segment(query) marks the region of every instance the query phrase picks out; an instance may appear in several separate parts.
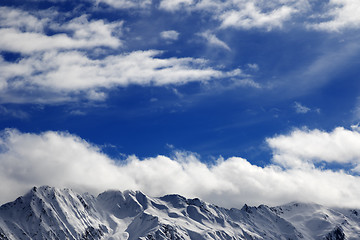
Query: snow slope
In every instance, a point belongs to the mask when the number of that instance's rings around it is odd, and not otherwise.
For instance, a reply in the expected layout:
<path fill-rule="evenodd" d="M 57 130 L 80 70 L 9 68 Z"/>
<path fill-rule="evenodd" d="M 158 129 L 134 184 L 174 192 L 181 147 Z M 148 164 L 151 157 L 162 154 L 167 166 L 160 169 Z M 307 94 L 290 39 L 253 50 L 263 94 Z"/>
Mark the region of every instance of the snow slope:
<path fill-rule="evenodd" d="M 360 210 L 338 209 L 333 209 L 314 204 L 293 203 L 271 208 L 264 205 L 257 207 L 250 207 L 246 205 L 241 209 L 227 209 L 206 203 L 198 199 L 187 199 L 178 195 L 168 195 L 158 198 L 149 197 L 140 192 L 126 191 L 107 191 L 96 197 L 89 194 L 80 194 L 68 189 L 59 189 L 45 186 L 38 188 L 34 188 L 27 194 L 15 200 L 0 207 L 0 239 L 143 239 L 269 239 L 279 240 L 292 239 L 324 239 L 335 240 L 346 239 L 350 240 L 360 239 Z"/>

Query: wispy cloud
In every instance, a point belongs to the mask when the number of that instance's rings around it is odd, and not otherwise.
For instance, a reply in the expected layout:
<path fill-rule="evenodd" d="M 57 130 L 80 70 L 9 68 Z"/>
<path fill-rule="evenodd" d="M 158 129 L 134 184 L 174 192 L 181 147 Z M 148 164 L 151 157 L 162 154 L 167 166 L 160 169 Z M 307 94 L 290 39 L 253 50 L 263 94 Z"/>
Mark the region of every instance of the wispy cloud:
<path fill-rule="evenodd" d="M 229 51 L 231 50 L 229 46 L 223 41 L 218 38 L 217 37 L 216 35 L 211 33 L 212 32 L 207 31 L 199 34 L 200 36 L 207 40 L 208 44 L 214 46 L 222 48 Z"/>
<path fill-rule="evenodd" d="M 59 52 L 53 51 L 34 55 L 24 58 L 18 62 L 7 62 L 0 58 L 0 68 L 1 72 L 0 85 L 0 91 L 7 93 L 15 92 L 19 90 L 34 89 L 39 92 L 51 92 L 66 96 L 70 93 L 75 94 L 85 90 L 89 98 L 100 100 L 105 97 L 101 91 L 97 91 L 97 88 L 110 88 L 114 86 L 121 86 L 125 87 L 131 84 L 161 86 L 171 84 L 183 84 L 196 81 L 207 81 L 213 79 L 237 76 L 241 73 L 237 71 L 225 72 L 214 69 L 207 65 L 207 61 L 203 59 L 185 58 L 159 58 L 160 51 L 152 50 L 147 51 L 137 51 L 126 54 L 105 57 L 104 59 L 91 59 L 81 52 L 75 51 Z M 16 81 L 9 81 L 12 79 L 16 79 Z"/>
<path fill-rule="evenodd" d="M 358 13 L 359 3 L 357 0 L 332 0 L 325 2 L 312 2 L 308 0 L 291 0 L 287 1 L 277 0 L 270 1 L 256 0 L 227 0 L 223 1 L 215 0 L 160 0 L 159 2 L 150 0 L 88 0 L 98 7 L 102 5 L 118 9 L 150 9 L 156 7 L 163 11 L 174 12 L 184 10 L 188 12 L 211 13 L 214 19 L 218 20 L 220 28 L 228 28 L 249 29 L 254 28 L 270 30 L 282 28 L 285 23 L 290 22 L 294 23 L 299 20 L 297 16 L 303 17 L 300 24 L 310 29 L 324 31 L 341 31 L 345 29 L 358 29 L 360 26 L 360 18 Z M 35 28 L 34 19 L 28 16 L 19 15 L 19 20 L 17 24 L 32 24 Z M 16 19 L 16 13 L 14 12 L 4 14 L 5 18 Z M 21 20 L 26 18 L 31 21 L 27 23 Z M 304 17 L 307 21 L 303 21 Z"/>
<path fill-rule="evenodd" d="M 298 102 L 296 102 L 295 101 L 294 106 L 296 113 L 304 114 L 309 112 L 310 110 L 311 112 L 311 109 L 305 106 Z"/>
<path fill-rule="evenodd" d="M 330 82 L 335 80 L 346 67 L 356 59 L 360 49 L 360 44 L 356 41 L 349 41 L 337 46 L 330 51 L 325 47 L 318 56 L 316 54 L 312 61 L 307 64 L 299 65 L 299 68 L 296 68 L 287 73 L 278 80 L 272 82 L 273 89 L 280 89 L 282 92 L 282 96 L 287 97 L 291 96 L 292 98 L 304 95 L 326 85 Z"/>
<path fill-rule="evenodd" d="M 283 22 L 291 18 L 292 14 L 296 11 L 293 8 L 285 5 L 275 9 L 269 12 L 263 12 L 260 8 L 256 6 L 254 2 L 249 2 L 245 4 L 243 8 L 238 10 L 231 10 L 224 13 L 220 16 L 222 22 L 220 27 L 225 28 L 231 27 L 248 29 L 253 28 L 265 28 L 270 31 L 273 28 L 282 28 Z"/>
<path fill-rule="evenodd" d="M 150 6 L 152 1 L 150 0 L 95 0 L 97 5 L 101 3 L 115 8 L 122 9 L 145 8 L 146 8 Z"/>
<path fill-rule="evenodd" d="M 283 1 L 279 0 L 271 1 L 253 0 L 249 1 L 241 0 L 228 0 L 224 1 L 210 0 L 202 0 L 198 1 L 186 0 L 162 0 L 160 4 L 161 9 L 169 11 L 175 11 L 184 9 L 188 11 L 200 11 L 211 12 L 215 19 L 219 19 L 221 28 L 229 28 L 229 27 L 242 29 L 261 28 L 269 30 L 276 28 L 282 28 L 285 23 L 290 21 L 297 22 L 296 16 L 301 16 L 310 19 L 303 25 L 315 30 L 328 31 L 341 31 L 345 29 L 360 29 L 360 18 L 358 11 L 360 4 L 358 0 L 332 0 L 322 3 L 312 2 L 307 0 L 293 1 Z M 322 7 L 315 8 L 311 6 L 322 4 Z"/>
<path fill-rule="evenodd" d="M 190 7 L 195 2 L 192 0 L 161 0 L 160 3 L 159 8 L 162 9 L 169 11 L 175 11 L 184 8 Z"/>
<path fill-rule="evenodd" d="M 251 63 L 247 64 L 247 67 L 253 71 L 259 71 L 260 67 L 256 64 L 254 63 Z"/>
<path fill-rule="evenodd" d="M 86 112 L 79 110 L 72 110 L 68 113 L 71 115 L 79 116 L 83 116 L 86 115 Z"/>
<path fill-rule="evenodd" d="M 356 0 L 332 0 L 323 3 L 306 0 L 295 1 L 293 0 L 287 1 L 275 0 L 271 1 L 253 0 L 227 0 L 223 1 L 213 0 L 201 0 L 197 1 L 191 0 L 161 0 L 158 6 L 162 10 L 172 12 L 183 10 L 190 12 L 194 11 L 211 13 L 215 19 L 219 20 L 221 28 L 234 28 L 243 29 L 260 28 L 268 30 L 283 28 L 284 23 L 293 21 L 294 22 L 298 21 L 297 15 L 309 20 L 307 22 L 302 20 L 302 24 L 310 29 L 325 31 L 341 31 L 345 29 L 358 29 L 360 26 L 360 18 L 358 12 L 360 2 Z M 149 7 L 155 3 L 150 0 L 131 1 L 127 0 L 116 1 L 112 0 L 98 0 L 97 2 L 104 3 L 116 8 L 144 8 Z M 321 3 L 322 7 L 312 7 Z"/>
<path fill-rule="evenodd" d="M 352 120 L 355 122 L 359 122 L 360 120 L 360 97 L 357 97 L 355 101 L 355 102 L 354 106 L 355 105 L 352 111 L 352 116 L 353 114 Z"/>
<path fill-rule="evenodd" d="M 31 102 L 51 103 L 75 100 L 79 97 L 97 101 L 105 100 L 107 96 L 106 91 L 114 87 L 126 87 L 133 84 L 145 86 L 162 86 L 172 84 L 178 85 L 196 81 L 200 82 L 237 76 L 236 71 L 225 72 L 212 67 L 206 59 L 188 57 L 176 58 L 161 58 L 161 51 L 156 50 L 136 51 L 125 52 L 119 49 L 123 46 L 123 41 L 120 39 L 123 33 L 123 21 L 116 21 L 108 22 L 104 20 L 90 19 L 87 14 L 72 18 L 68 16 L 66 21 L 57 20 L 66 18 L 54 9 L 48 10 L 47 14 L 26 11 L 8 7 L 1 7 L 0 28 L 0 50 L 20 53 L 20 57 L 15 61 L 8 60 L 0 55 L 0 81 L 1 103 L 10 102 L 14 103 Z M 180 34 L 176 31 L 171 30 L 160 32 L 162 38 L 168 40 L 176 40 Z M 117 4 L 124 5 L 133 3 L 131 1 L 121 1 Z M 97 55 L 98 49 L 102 49 L 104 54 Z M 140 1 L 139 5 L 146 5 L 147 1 Z M 110 1 L 105 1 L 109 4 L 116 4 Z M 109 47 L 117 51 L 108 51 Z"/>
<path fill-rule="evenodd" d="M 0 50 L 18 52 L 28 54 L 40 51 L 46 51 L 58 49 L 72 49 L 100 47 L 106 47 L 117 48 L 123 45 L 118 37 L 121 33 L 123 21 L 107 23 L 102 20 L 96 20 L 88 21 L 86 14 L 63 23 L 58 23 L 53 19 L 49 19 L 48 14 L 46 17 L 33 15 L 32 13 L 25 12 L 21 10 L 5 7 L 1 7 L 0 12 L 3 17 L 0 18 L 0 46 Z M 63 33 L 48 35 L 42 29 L 48 28 L 54 31 Z M 59 15 L 55 11 L 53 17 Z M 18 17 L 18 23 L 13 19 Z"/>
<path fill-rule="evenodd" d="M 20 110 L 17 110 L 5 107 L 5 106 L 0 105 L 0 115 L 7 117 L 22 119 L 25 119 L 29 117 L 29 114 L 24 111 Z"/>
<path fill-rule="evenodd" d="M 179 36 L 179 33 L 177 31 L 173 30 L 169 30 L 167 31 L 162 31 L 160 34 L 161 38 L 165 39 L 166 40 L 177 40 Z"/>
<path fill-rule="evenodd" d="M 183 84 L 196 81 L 203 82 L 213 79 L 221 79 L 230 76 L 233 71 L 225 72 L 215 68 L 204 59 L 189 57 L 173 58 L 161 58 L 160 51 L 154 50 L 137 51 L 133 50 L 126 53 L 122 48 L 126 47 L 123 35 L 127 31 L 122 20 L 110 21 L 92 18 L 88 15 L 82 13 L 78 16 L 64 15 L 53 8 L 40 12 L 23 10 L 12 7 L 0 7 L 0 51 L 21 53 L 16 62 L 8 60 L 0 56 L 0 80 L 1 102 L 58 102 L 72 100 L 77 95 L 85 96 L 89 99 L 100 101 L 106 99 L 106 90 L 120 86 L 124 87 L 134 84 L 145 86 L 153 85 L 158 86 L 163 86 L 167 84 Z M 177 11 L 184 8 L 188 11 L 200 11 L 213 13 L 213 17 L 222 28 L 239 28 L 243 29 L 258 28 L 279 28 L 296 13 L 309 11 L 308 1 L 274 1 L 266 3 L 258 0 L 247 1 L 239 0 L 215 1 L 193 1 L 189 0 L 167 1 L 163 0 L 156 6 L 165 11 Z M 328 80 L 323 71 L 330 64 L 334 65 L 334 69 L 341 67 L 342 58 L 349 58 L 358 49 L 357 45 L 352 45 L 343 51 L 327 55 L 315 62 L 300 74 L 305 79 L 310 81 L 298 81 L 300 86 L 296 88 L 300 92 L 306 92 L 310 85 L 320 85 Z M 104 0 L 97 2 L 117 8 L 146 8 L 153 6 L 153 2 L 145 0 L 133 1 L 124 0 L 120 1 Z M 217 37 L 213 32 L 206 30 L 200 34 L 209 45 L 229 50 L 229 45 Z M 159 32 L 161 38 L 169 41 L 173 41 L 178 39 L 180 33 L 175 30 Z M 257 83 L 247 80 L 241 80 L 242 85 L 260 87 Z M 344 9 L 357 4 L 352 1 L 346 1 L 340 6 Z M 311 80 L 321 74 L 318 81 Z M 339 3 L 334 0 L 328 4 Z M 256 65 L 250 65 L 256 70 Z M 97 55 L 101 50 L 103 54 Z M 293 86 L 293 80 L 289 85 Z"/>
<path fill-rule="evenodd" d="M 295 1 L 286 1 L 286 2 L 278 0 L 269 2 L 258 0 L 244 1 L 246 0 L 228 0 L 224 1 L 210 0 L 202 0 L 198 1 L 186 0 L 179 0 L 175 1 L 169 0 L 162 0 L 160 3 L 160 9 L 173 12 L 180 10 L 204 12 L 208 12 L 212 14 L 214 18 L 220 22 L 220 28 L 234 28 L 243 29 L 260 28 L 268 30 L 271 30 L 275 28 L 282 28 L 284 23 L 292 19 L 292 17 L 300 12 L 304 12 L 309 9 L 309 4 L 307 0 Z"/>
<path fill-rule="evenodd" d="M 109 188 L 142 190 L 146 193 L 154 196 L 172 193 L 178 193 L 190 197 L 200 197 L 205 200 L 222 206 L 241 207 L 243 203 L 254 204 L 266 204 L 275 205 L 296 200 L 301 201 L 313 201 L 327 205 L 354 207 L 359 207 L 360 192 L 353 190 L 360 187 L 359 177 L 350 174 L 346 172 L 320 168 L 287 164 L 294 157 L 309 163 L 309 158 L 321 158 L 325 161 L 338 161 L 342 163 L 353 162 L 358 165 L 359 150 L 360 134 L 343 128 L 338 128 L 330 133 L 322 132 L 317 130 L 308 132 L 296 131 L 290 136 L 279 136 L 268 140 L 270 146 L 274 151 L 274 157 L 275 163 L 264 167 L 257 166 L 240 157 L 234 157 L 227 159 L 220 158 L 212 165 L 208 165 L 200 161 L 198 155 L 187 152 L 176 151 L 173 157 L 159 156 L 141 160 L 134 156 L 129 156 L 125 161 L 117 162 L 104 155 L 98 147 L 78 137 L 68 133 L 48 131 L 40 134 L 24 133 L 11 129 L 6 130 L 1 134 L 0 143 L 1 147 L 0 158 L 1 202 L 12 200 L 34 185 L 42 185 L 46 184 L 59 187 L 69 187 L 82 191 L 89 191 L 96 193 Z"/>
<path fill-rule="evenodd" d="M 242 79 L 234 81 L 236 82 L 235 85 L 247 87 L 251 87 L 259 89 L 262 88 L 261 84 L 258 83 L 251 79 Z"/>

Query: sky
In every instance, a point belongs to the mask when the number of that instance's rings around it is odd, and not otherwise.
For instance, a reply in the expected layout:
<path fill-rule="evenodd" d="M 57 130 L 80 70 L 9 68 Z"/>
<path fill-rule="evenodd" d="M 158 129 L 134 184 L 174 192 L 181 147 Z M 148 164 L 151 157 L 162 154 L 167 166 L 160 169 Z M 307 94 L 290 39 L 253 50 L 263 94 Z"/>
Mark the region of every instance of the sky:
<path fill-rule="evenodd" d="M 273 206 L 293 201 L 312 202 L 332 206 L 360 208 L 360 14 L 360 2 L 355 0 L 152 0 L 2 0 L 0 7 L 0 203 L 11 201 L 34 186 L 46 185 L 71 188 L 96 194 L 108 189 L 140 190 L 151 196 L 177 193 L 189 197 L 199 197 L 205 201 L 228 207 L 240 207 L 245 203 L 250 205 L 267 204 Z"/>

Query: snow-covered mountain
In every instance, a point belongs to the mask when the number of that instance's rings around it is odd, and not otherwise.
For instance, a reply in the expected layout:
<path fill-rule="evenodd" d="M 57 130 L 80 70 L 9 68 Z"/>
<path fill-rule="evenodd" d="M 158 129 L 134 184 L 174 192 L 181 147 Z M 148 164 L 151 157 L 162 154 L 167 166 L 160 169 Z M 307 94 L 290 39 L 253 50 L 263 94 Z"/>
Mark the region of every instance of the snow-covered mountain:
<path fill-rule="evenodd" d="M 60 189 L 49 187 L 34 188 L 28 194 L 0 207 L 0 239 L 143 239 L 272 239 L 276 240 L 295 239 L 303 239 L 307 240 L 316 239 L 333 240 L 348 239 L 360 239 L 360 210 L 340 209 L 335 209 L 313 204 L 293 203 L 273 208 L 263 205 L 256 207 L 250 207 L 246 205 L 241 209 L 227 209 L 206 203 L 198 199 L 187 199 L 178 195 L 168 195 L 158 198 L 149 197 L 140 192 L 126 191 L 107 191 L 95 197 L 89 194 L 80 194 L 68 189 Z"/>

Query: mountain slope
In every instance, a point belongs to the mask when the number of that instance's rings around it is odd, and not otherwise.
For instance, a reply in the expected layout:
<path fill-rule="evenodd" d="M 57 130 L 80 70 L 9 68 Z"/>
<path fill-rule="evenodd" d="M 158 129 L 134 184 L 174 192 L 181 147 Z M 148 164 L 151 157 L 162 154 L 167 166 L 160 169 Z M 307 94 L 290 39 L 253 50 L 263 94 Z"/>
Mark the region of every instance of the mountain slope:
<path fill-rule="evenodd" d="M 198 199 L 187 199 L 178 195 L 168 195 L 158 198 L 149 197 L 140 192 L 124 191 L 107 191 L 96 197 L 89 194 L 80 194 L 68 189 L 60 189 L 48 187 L 34 188 L 27 194 L 15 200 L 0 207 L 0 239 L 147 239 L 272 239 L 276 240 L 287 239 L 327 239 L 331 240 L 352 239 L 360 239 L 360 210 L 332 209 L 318 205 L 294 203 L 272 208 L 262 205 L 258 207 L 250 207 L 246 205 L 241 209 L 227 209 L 206 203 Z"/>

